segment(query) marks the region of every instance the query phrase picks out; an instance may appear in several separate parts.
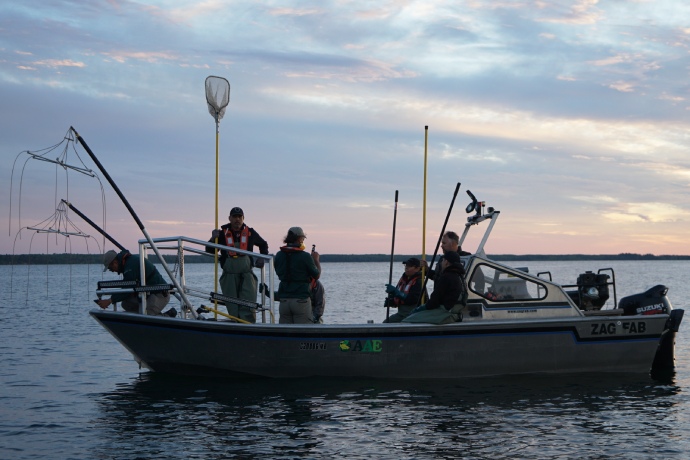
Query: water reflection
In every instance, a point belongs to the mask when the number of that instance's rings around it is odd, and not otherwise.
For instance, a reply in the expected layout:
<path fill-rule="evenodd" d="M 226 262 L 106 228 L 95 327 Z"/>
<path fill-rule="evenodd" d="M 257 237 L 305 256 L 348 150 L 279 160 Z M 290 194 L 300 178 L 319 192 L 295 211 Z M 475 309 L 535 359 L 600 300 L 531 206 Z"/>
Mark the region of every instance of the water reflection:
<path fill-rule="evenodd" d="M 675 395 L 681 390 L 673 384 L 662 384 L 640 376 L 557 378 L 524 377 L 450 382 L 345 380 L 253 380 L 233 382 L 145 373 L 138 378 L 98 397 L 100 414 L 96 424 L 102 428 L 100 449 L 119 452 L 123 455 L 154 456 L 165 452 L 168 458 L 320 458 L 330 456 L 385 458 L 450 458 L 462 455 L 478 458 L 530 458 L 550 456 L 578 456 L 622 455 L 633 441 L 639 448 L 641 433 L 680 435 L 676 426 Z M 664 435 L 645 439 L 645 449 L 663 449 L 668 454 L 675 452 Z"/>

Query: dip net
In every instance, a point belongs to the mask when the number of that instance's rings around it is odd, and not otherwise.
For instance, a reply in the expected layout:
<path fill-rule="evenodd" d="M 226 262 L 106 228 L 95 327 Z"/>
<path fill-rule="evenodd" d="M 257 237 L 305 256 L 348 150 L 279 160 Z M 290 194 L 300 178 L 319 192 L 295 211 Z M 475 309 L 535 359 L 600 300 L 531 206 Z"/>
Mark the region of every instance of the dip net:
<path fill-rule="evenodd" d="M 205 81 L 206 97 L 209 113 L 218 121 L 222 119 L 230 100 L 230 85 L 227 79 L 215 76 L 208 76 Z"/>

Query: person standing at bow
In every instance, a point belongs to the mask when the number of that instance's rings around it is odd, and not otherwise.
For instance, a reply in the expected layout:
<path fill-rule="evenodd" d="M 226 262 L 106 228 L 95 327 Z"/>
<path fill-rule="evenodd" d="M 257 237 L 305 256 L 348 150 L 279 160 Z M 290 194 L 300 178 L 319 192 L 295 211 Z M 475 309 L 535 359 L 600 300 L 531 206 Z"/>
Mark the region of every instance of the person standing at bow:
<path fill-rule="evenodd" d="M 384 323 L 395 323 L 400 322 L 409 315 L 419 302 L 423 284 L 421 269 L 421 261 L 417 258 L 410 258 L 403 262 L 405 266 L 405 270 L 396 287 L 390 284 L 386 284 L 386 292 L 392 297 L 388 299 L 389 307 L 398 308 L 397 312 L 389 317 Z M 424 293 L 424 298 L 427 298 L 426 289 Z"/>
<path fill-rule="evenodd" d="M 321 272 L 319 253 L 313 250 L 310 254 L 304 251 L 304 241 L 306 237 L 301 227 L 291 227 L 284 239 L 284 244 L 274 258 L 275 271 L 280 280 L 278 294 L 280 300 L 279 311 L 280 315 L 279 323 L 296 324 L 315 324 L 310 295 L 310 278 L 318 279 Z"/>
<path fill-rule="evenodd" d="M 254 259 L 253 257 L 227 250 L 221 250 L 219 257 L 219 262 L 223 270 L 219 280 L 223 295 L 249 301 L 256 302 L 258 282 L 256 275 L 252 271 L 253 267 L 262 268 L 264 263 L 263 259 Z M 248 251 L 254 251 L 254 246 L 258 246 L 260 254 L 268 254 L 268 244 L 255 230 L 244 223 L 244 212 L 240 207 L 235 207 L 230 210 L 229 223 L 222 226 L 220 230 L 213 230 L 210 242 L 215 242 L 216 238 L 218 244 L 229 246 Z M 229 315 L 254 323 L 256 322 L 256 311 L 248 307 L 230 303 L 226 307 Z M 206 246 L 206 253 L 214 253 L 214 248 Z"/>

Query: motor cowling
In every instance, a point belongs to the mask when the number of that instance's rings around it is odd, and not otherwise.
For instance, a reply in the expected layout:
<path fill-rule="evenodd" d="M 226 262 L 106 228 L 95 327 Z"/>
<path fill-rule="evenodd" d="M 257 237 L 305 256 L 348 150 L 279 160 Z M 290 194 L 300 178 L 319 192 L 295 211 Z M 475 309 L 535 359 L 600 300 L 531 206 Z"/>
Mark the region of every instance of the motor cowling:
<path fill-rule="evenodd" d="M 619 303 L 619 308 L 624 310 L 624 315 L 642 315 L 665 314 L 670 313 L 672 309 L 671 303 L 666 296 L 668 289 L 665 285 L 657 285 L 642 293 L 636 294 L 622 298 Z"/>

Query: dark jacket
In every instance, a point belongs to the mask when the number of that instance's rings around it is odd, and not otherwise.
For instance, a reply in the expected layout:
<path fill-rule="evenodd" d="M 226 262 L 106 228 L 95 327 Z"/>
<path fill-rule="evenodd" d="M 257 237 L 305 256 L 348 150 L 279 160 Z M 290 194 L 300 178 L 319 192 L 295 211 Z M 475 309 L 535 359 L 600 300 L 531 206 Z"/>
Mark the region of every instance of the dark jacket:
<path fill-rule="evenodd" d="M 305 299 L 310 297 L 310 279 L 320 277 L 320 271 L 309 253 L 288 245 L 281 247 L 274 259 L 274 263 L 275 271 L 280 280 L 278 292 L 279 299 L 286 299 L 290 298 Z"/>
<path fill-rule="evenodd" d="M 433 291 L 429 300 L 426 304 L 426 309 L 431 310 L 442 306 L 449 310 L 458 302 L 463 290 L 462 283 L 462 276 L 464 273 L 464 269 L 457 265 L 451 265 L 443 271 L 435 282 Z"/>
<path fill-rule="evenodd" d="M 254 246 L 258 246 L 260 254 L 268 254 L 268 244 L 254 229 L 243 224 L 243 228 L 247 227 L 249 231 L 249 235 L 247 243 L 247 251 L 254 251 Z M 218 244 L 225 245 L 227 244 L 225 235 L 225 231 L 230 228 L 231 224 L 229 223 L 222 226 L 220 235 L 218 237 Z M 227 259 L 228 255 L 226 250 L 221 250 L 219 256 L 220 265 L 223 266 L 226 259 Z M 205 252 L 213 254 L 215 248 L 207 246 Z M 212 237 L 209 242 L 213 243 L 215 239 Z M 239 238 L 235 239 L 239 241 Z"/>
<path fill-rule="evenodd" d="M 139 286 L 141 283 L 140 256 L 130 254 L 128 250 L 123 250 L 115 257 L 118 261 L 118 273 L 123 275 L 122 281 L 136 281 Z M 155 267 L 147 258 L 144 262 L 145 272 L 145 281 L 146 285 L 157 285 L 168 284 Z M 137 294 L 127 293 L 121 293 L 111 295 L 112 303 L 125 301 L 129 297 Z"/>
<path fill-rule="evenodd" d="M 312 301 L 312 312 L 315 318 L 320 318 L 324 313 L 326 301 L 325 293 L 325 289 L 321 282 L 317 279 L 312 279 L 310 285 L 310 297 Z"/>
<path fill-rule="evenodd" d="M 442 265 L 444 258 L 442 255 L 434 266 L 437 267 L 427 271 L 426 276 L 430 279 L 434 280 L 436 276 L 439 276 L 443 272 Z M 471 253 L 465 251 L 459 248 L 457 252 L 461 257 L 471 255 Z M 465 272 L 464 267 L 462 267 L 462 275 L 464 276 Z"/>

